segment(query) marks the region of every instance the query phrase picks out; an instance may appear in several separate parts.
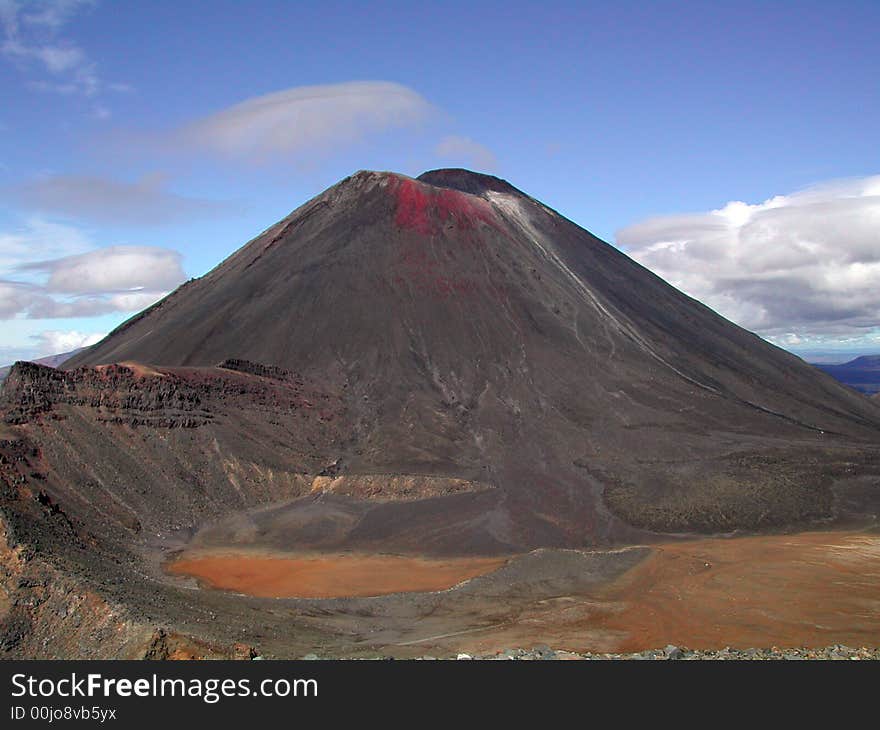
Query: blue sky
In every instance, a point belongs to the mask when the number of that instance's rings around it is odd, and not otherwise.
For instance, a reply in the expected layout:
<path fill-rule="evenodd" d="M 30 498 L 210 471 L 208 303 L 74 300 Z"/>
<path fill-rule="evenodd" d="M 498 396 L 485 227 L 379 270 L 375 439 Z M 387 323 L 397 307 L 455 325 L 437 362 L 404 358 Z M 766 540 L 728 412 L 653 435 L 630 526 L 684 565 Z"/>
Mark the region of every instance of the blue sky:
<path fill-rule="evenodd" d="M 310 197 L 358 168 L 389 169 L 413 175 L 439 166 L 463 166 L 496 173 L 612 243 L 725 315 L 796 351 L 880 352 L 880 85 L 879 4 L 875 2 L 351 3 L 0 0 L 0 360 L 34 357 L 94 339 L 187 277 L 197 276 Z"/>

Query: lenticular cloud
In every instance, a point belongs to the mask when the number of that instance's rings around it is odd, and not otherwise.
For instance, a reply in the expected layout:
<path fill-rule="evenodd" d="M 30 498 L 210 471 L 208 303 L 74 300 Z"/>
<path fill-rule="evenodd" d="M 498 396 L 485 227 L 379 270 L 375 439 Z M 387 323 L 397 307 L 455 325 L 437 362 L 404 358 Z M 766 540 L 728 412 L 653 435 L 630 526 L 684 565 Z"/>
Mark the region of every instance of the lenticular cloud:
<path fill-rule="evenodd" d="M 196 121 L 181 132 L 185 143 L 229 156 L 261 163 L 277 155 L 292 156 L 307 155 L 352 143 L 367 135 L 412 125 L 424 119 L 431 110 L 430 104 L 416 92 L 399 84 L 388 82 L 349 82 L 330 85 L 297 87 L 249 99 Z"/>

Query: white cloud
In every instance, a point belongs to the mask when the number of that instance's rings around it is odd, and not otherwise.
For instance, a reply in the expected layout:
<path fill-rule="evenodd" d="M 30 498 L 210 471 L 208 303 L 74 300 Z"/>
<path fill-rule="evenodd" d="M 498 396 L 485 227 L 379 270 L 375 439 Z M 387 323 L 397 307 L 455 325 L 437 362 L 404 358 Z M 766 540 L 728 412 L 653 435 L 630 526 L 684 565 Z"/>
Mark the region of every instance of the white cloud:
<path fill-rule="evenodd" d="M 152 225 L 190 220 L 199 216 L 228 214 L 239 209 L 236 205 L 224 202 L 206 200 L 178 195 L 167 190 L 165 176 L 153 173 L 134 182 L 87 176 L 50 176 L 6 188 L 20 204 L 44 212 L 114 224 Z"/>
<path fill-rule="evenodd" d="M 95 344 L 106 336 L 106 333 L 85 333 L 74 330 L 47 330 L 33 337 L 36 342 L 37 357 L 65 353 Z"/>
<path fill-rule="evenodd" d="M 105 333 L 88 333 L 75 330 L 46 330 L 30 336 L 28 342 L 15 345 L 0 345 L 0 366 L 7 366 L 19 360 L 32 361 L 46 358 L 48 364 L 54 367 L 61 363 L 50 356 L 69 353 L 82 347 L 87 347 L 103 339 Z"/>
<path fill-rule="evenodd" d="M 28 219 L 20 228 L 10 232 L 0 232 L 0 272 L 16 268 L 28 260 L 56 258 L 80 253 L 95 248 L 89 238 L 78 229 L 68 225 L 54 223 L 38 217 Z"/>
<path fill-rule="evenodd" d="M 735 201 L 707 213 L 658 217 L 629 226 L 617 232 L 617 243 L 636 260 L 732 320 L 781 344 L 795 346 L 825 342 L 841 343 L 868 336 L 880 325 L 880 176 L 831 182 L 791 194 L 776 196 L 756 205 Z"/>
<path fill-rule="evenodd" d="M 11 233 L 0 233 L 0 321 L 18 318 L 45 319 L 90 317 L 117 312 L 136 312 L 157 301 L 185 279 L 181 254 L 167 248 L 151 246 L 117 246 L 97 248 L 84 233 L 70 226 L 32 219 L 22 228 Z"/>
<path fill-rule="evenodd" d="M 0 280 L 0 320 L 11 319 L 21 312 L 30 309 L 38 300 L 39 292 L 31 285 L 18 282 L 4 281 Z"/>
<path fill-rule="evenodd" d="M 3 45 L 3 51 L 8 55 L 23 58 L 35 59 L 43 63 L 47 70 L 54 74 L 58 74 L 82 66 L 86 61 L 86 56 L 81 49 L 71 46 L 66 47 L 58 46 L 29 46 L 16 41 L 7 41 Z"/>
<path fill-rule="evenodd" d="M 0 280 L 0 320 L 8 320 L 17 318 L 34 319 L 61 319 L 86 318 L 119 312 L 124 313 L 137 312 L 151 305 L 166 295 L 169 291 L 159 291 L 149 290 L 126 293 L 103 293 L 97 292 L 81 295 L 61 297 L 49 293 L 42 286 L 15 281 Z"/>
<path fill-rule="evenodd" d="M 297 87 L 247 100 L 221 111 L 193 122 L 178 133 L 178 143 L 253 162 L 266 162 L 278 157 L 307 157 L 331 152 L 340 146 L 353 143 L 368 135 L 415 125 L 425 119 L 433 109 L 429 103 L 415 91 L 396 83 L 376 81 Z"/>
<path fill-rule="evenodd" d="M 772 340 L 781 346 L 788 347 L 795 347 L 804 344 L 805 341 L 803 337 L 794 333 L 784 333 L 774 337 Z"/>
<path fill-rule="evenodd" d="M 150 306 L 168 294 L 175 287 L 169 287 L 168 290 L 161 291 L 149 290 L 126 293 L 118 293 L 108 297 L 108 301 L 112 307 L 112 311 L 127 312 L 138 312 Z M 182 280 L 178 280 L 177 284 L 182 283 Z"/>
<path fill-rule="evenodd" d="M 79 94 L 93 98 L 104 90 L 114 90 L 115 84 L 105 84 L 98 73 L 97 66 L 82 48 L 62 34 L 65 26 L 78 14 L 95 6 L 95 0 L 0 0 L 0 26 L 3 32 L 0 53 L 26 71 L 44 74 L 44 78 L 35 79 L 29 84 L 32 88 L 66 94 Z"/>
<path fill-rule="evenodd" d="M 441 140 L 435 149 L 435 154 L 442 158 L 452 158 L 469 167 L 484 171 L 494 171 L 497 167 L 497 160 L 494 154 L 486 147 L 467 137 L 455 136 L 447 136 Z"/>
<path fill-rule="evenodd" d="M 21 10 L 21 23 L 30 26 L 47 28 L 56 32 L 71 19 L 82 8 L 91 7 L 96 4 L 96 0 L 29 0 L 25 3 L 12 1 L 11 5 L 18 5 Z"/>
<path fill-rule="evenodd" d="M 112 246 L 82 254 L 46 261 L 25 264 L 18 268 L 23 271 L 40 272 L 49 275 L 44 290 L 54 293 L 85 296 L 97 293 L 120 293 L 140 291 L 163 291 L 180 284 L 185 278 L 179 253 L 165 248 L 146 246 Z"/>

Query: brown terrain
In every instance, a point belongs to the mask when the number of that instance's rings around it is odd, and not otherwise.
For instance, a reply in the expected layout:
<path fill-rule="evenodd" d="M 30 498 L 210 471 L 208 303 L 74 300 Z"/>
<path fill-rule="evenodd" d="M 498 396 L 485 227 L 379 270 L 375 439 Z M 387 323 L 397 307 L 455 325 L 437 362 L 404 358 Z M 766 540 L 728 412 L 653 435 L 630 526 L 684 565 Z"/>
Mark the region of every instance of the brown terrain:
<path fill-rule="evenodd" d="M 670 644 L 697 649 L 745 648 L 778 646 L 819 648 L 837 644 L 877 647 L 880 634 L 880 535 L 873 533 L 821 532 L 685 542 L 657 545 L 645 559 L 619 577 L 581 595 L 556 596 L 537 602 L 505 624 L 461 637 L 441 648 L 478 654 L 497 651 L 499 647 L 533 646 L 536 635 L 552 647 L 575 652 L 637 652 Z"/>
<path fill-rule="evenodd" d="M 266 656 L 405 654 L 509 637 L 628 646 L 684 635 L 668 604 L 676 596 L 714 596 L 741 585 L 747 608 L 764 570 L 804 592 L 802 616 L 754 608 L 780 618 L 779 640 L 808 640 L 809 611 L 823 611 L 821 581 L 845 564 L 795 531 L 837 529 L 843 550 L 880 515 L 880 406 L 690 299 L 586 231 L 496 177 L 443 169 L 414 179 L 391 173 L 359 172 L 309 201 L 201 278 L 191 281 L 57 368 L 17 362 L 0 392 L 0 652 L 9 657 L 232 656 L 258 651 Z M 733 563 L 702 582 L 682 569 L 701 560 L 722 567 L 728 552 L 763 565 L 739 577 Z M 876 630 L 855 613 L 849 629 L 817 612 L 821 639 Z M 715 641 L 702 624 L 695 604 L 692 642 Z M 853 601 L 877 599 L 847 574 Z M 863 550 L 861 570 L 870 571 L 877 554 Z M 759 627 L 729 636 L 768 638 Z M 166 572 L 170 559 L 199 560 Z"/>
<path fill-rule="evenodd" d="M 382 649 L 388 654 L 407 646 L 430 652 L 488 654 L 506 647 L 529 647 L 538 641 L 572 652 L 635 652 L 671 644 L 697 649 L 785 646 L 818 648 L 840 643 L 852 646 L 874 646 L 880 636 L 880 534 L 840 531 L 702 540 L 659 544 L 623 573 L 568 595 L 524 593 L 493 623 L 456 623 L 450 619 L 447 634 L 426 634 L 420 639 L 406 638 Z M 228 552 L 188 555 L 169 564 L 171 574 L 195 576 L 210 587 L 264 597 L 322 598 L 384 594 L 402 591 L 440 591 L 503 566 L 508 560 L 455 559 L 442 561 L 389 556 L 328 555 L 314 556 L 247 555 Z"/>
<path fill-rule="evenodd" d="M 505 563 L 503 558 L 463 558 L 440 560 L 429 560 L 415 557 L 376 555 L 314 555 L 310 556 L 246 555 L 231 553 L 196 554 L 178 557 L 165 568 L 170 574 L 194 576 L 209 587 L 257 596 L 275 598 L 332 598 L 358 596 L 374 596 L 394 593 L 445 590 L 473 577 L 492 571 Z"/>
<path fill-rule="evenodd" d="M 628 635 L 619 647 L 624 650 L 654 646 L 663 641 L 695 648 L 715 648 L 719 646 L 824 646 L 840 643 L 856 646 L 876 645 L 880 636 L 880 535 L 856 533 L 809 533 L 792 535 L 752 537 L 726 541 L 702 541 L 663 547 L 609 590 L 608 598 L 626 603 L 625 609 L 608 617 L 602 624 L 610 630 L 624 630 Z"/>

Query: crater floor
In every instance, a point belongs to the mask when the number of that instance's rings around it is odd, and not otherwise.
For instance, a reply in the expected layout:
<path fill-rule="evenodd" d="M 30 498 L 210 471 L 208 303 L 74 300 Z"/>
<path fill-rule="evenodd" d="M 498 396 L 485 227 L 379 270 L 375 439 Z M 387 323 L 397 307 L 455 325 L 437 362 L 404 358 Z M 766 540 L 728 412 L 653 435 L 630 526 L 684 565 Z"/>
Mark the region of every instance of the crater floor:
<path fill-rule="evenodd" d="M 830 531 L 696 540 L 600 551 L 540 550 L 520 556 L 440 559 L 409 556 L 350 554 L 302 554 L 277 551 L 211 548 L 186 550 L 165 567 L 171 575 L 197 577 L 205 594 L 225 595 L 230 602 L 247 599 L 218 589 L 280 600 L 276 605 L 299 606 L 300 617 L 311 616 L 310 625 L 335 638 L 330 655 L 343 656 L 371 651 L 393 656 L 446 655 L 462 652 L 486 656 L 513 647 L 547 646 L 572 652 L 638 652 L 671 644 L 696 649 L 771 647 L 877 646 L 880 642 L 880 534 L 869 531 Z"/>
<path fill-rule="evenodd" d="M 172 575 L 191 575 L 208 587 L 268 598 L 325 598 L 375 596 L 395 593 L 445 590 L 473 577 L 487 573 L 503 565 L 507 560 L 498 558 L 464 558 L 441 560 L 389 555 L 330 554 L 300 555 L 211 551 L 183 555 L 170 562 L 166 569 Z"/>

